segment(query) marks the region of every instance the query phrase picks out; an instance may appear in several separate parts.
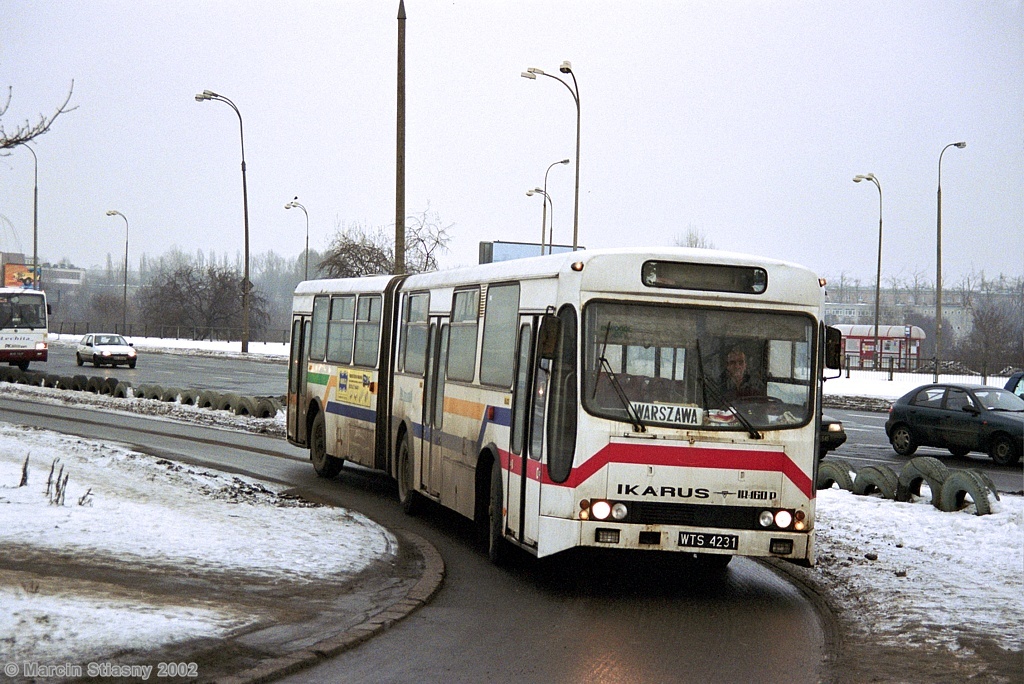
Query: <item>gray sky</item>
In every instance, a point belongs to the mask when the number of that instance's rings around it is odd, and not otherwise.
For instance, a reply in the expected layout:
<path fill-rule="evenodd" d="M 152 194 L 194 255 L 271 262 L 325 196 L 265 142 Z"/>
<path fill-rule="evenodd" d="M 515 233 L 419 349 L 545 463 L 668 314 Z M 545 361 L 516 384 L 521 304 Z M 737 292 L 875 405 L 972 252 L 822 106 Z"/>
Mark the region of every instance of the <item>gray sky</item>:
<path fill-rule="evenodd" d="M 1021 1 L 833 2 L 491 2 L 407 0 L 407 210 L 411 215 L 428 207 L 454 228 L 443 267 L 475 263 L 478 240 L 538 241 L 542 198 L 524 193 L 543 182 L 548 165 L 575 153 L 575 107 L 569 90 L 550 78 L 521 79 L 528 66 L 555 73 L 566 58 L 572 62 L 581 98 L 580 243 L 589 247 L 669 244 L 692 228 L 719 247 L 791 260 L 836 279 L 840 272 L 872 284 L 877 259 L 878 193 L 872 184 L 851 182 L 854 175 L 873 172 L 882 183 L 884 221 L 883 278 L 935 277 L 936 197 L 939 153 L 947 143 L 967 140 L 967 149 L 950 148 L 943 158 L 943 277 L 948 286 L 970 271 L 1024 275 L 1024 5 Z M 232 99 L 243 114 L 252 252 L 299 256 L 306 231 L 302 212 L 282 208 L 296 194 L 310 213 L 310 246 L 323 249 L 339 223 L 383 227 L 394 223 L 397 0 L 346 2 L 0 1 L 0 84 L 14 88 L 5 128 L 53 111 L 74 81 L 73 110 L 39 140 L 39 259 L 90 266 L 123 259 L 125 222 L 104 212 L 119 209 L 129 220 L 132 269 L 143 251 L 153 258 L 172 248 L 240 255 L 243 238 L 238 118 L 225 103 L 193 100 L 206 88 Z M 0 250 L 32 253 L 32 157 L 21 149 L 0 160 Z M 550 170 L 555 242 L 572 242 L 573 164 Z"/>

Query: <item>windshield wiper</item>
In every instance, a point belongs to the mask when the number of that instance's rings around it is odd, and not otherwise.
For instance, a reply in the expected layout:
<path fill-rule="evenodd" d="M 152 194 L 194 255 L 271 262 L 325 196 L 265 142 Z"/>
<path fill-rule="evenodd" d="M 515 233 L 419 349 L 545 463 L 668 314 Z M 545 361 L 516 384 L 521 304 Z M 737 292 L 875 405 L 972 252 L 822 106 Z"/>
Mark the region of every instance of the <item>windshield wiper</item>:
<path fill-rule="evenodd" d="M 753 427 L 752 423 L 721 393 L 715 385 L 709 382 L 705 374 L 699 340 L 697 341 L 698 363 L 698 368 L 703 390 L 705 394 L 710 391 L 714 400 L 723 405 L 735 416 L 751 437 L 753 439 L 763 439 L 763 435 Z M 707 405 L 706 396 L 705 398 L 705 405 Z"/>
<path fill-rule="evenodd" d="M 622 404 L 635 432 L 646 432 L 646 428 L 633 407 L 610 363 L 605 356 L 611 321 L 609 321 L 602 346 L 601 354 L 598 358 L 599 364 L 594 383 L 594 390 L 592 394 L 592 398 L 596 397 L 597 388 L 603 372 L 607 372 L 609 380 L 617 397 Z"/>

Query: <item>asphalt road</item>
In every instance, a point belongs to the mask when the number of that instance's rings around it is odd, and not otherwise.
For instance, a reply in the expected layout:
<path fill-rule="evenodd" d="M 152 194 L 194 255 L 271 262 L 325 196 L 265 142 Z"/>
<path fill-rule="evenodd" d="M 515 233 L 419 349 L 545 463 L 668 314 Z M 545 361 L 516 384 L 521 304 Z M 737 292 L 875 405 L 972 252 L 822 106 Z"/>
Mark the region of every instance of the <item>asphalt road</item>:
<path fill-rule="evenodd" d="M 140 351 L 136 368 L 103 366 L 95 367 L 90 363 L 78 368 L 75 358 L 75 347 L 63 344 L 50 344 L 47 363 L 31 363 L 30 370 L 67 376 L 82 374 L 89 376 L 112 377 L 131 382 L 133 386 L 149 384 L 186 389 L 230 391 L 251 396 L 280 396 L 287 392 L 287 367 L 285 359 L 266 359 L 260 356 L 238 358 L 221 354 L 209 355 L 194 351 Z"/>
<path fill-rule="evenodd" d="M 441 552 L 447 567 L 446 582 L 433 601 L 385 633 L 288 681 L 318 682 L 323 681 L 512 681 L 535 682 L 595 680 L 617 682 L 681 681 L 766 681 L 815 682 L 825 680 L 831 617 L 822 617 L 799 589 L 760 563 L 739 558 L 721 575 L 701 575 L 680 564 L 677 557 L 572 555 L 542 563 L 521 556 L 507 568 L 491 566 L 469 521 L 433 506 L 417 519 L 401 514 L 391 481 L 379 473 L 347 466 L 335 481 L 317 479 L 304 452 L 277 438 L 71 407 L 38 404 L 0 397 L 0 420 L 128 444 L 138 451 L 282 482 L 307 495 L 357 510 L 391 529 L 408 529 L 430 541 Z"/>

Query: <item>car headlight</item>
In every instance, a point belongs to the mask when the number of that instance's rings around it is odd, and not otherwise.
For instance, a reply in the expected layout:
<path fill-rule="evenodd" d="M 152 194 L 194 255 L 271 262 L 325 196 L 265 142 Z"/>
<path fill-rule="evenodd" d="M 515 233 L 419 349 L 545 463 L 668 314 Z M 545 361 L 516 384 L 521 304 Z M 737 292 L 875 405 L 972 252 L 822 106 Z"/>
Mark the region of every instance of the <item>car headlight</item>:
<path fill-rule="evenodd" d="M 136 356 L 136 352 L 134 349 L 130 349 L 127 353 L 128 357 L 132 357 Z"/>
<path fill-rule="evenodd" d="M 842 432 L 843 428 L 841 423 L 833 423 L 828 425 L 828 432 Z"/>

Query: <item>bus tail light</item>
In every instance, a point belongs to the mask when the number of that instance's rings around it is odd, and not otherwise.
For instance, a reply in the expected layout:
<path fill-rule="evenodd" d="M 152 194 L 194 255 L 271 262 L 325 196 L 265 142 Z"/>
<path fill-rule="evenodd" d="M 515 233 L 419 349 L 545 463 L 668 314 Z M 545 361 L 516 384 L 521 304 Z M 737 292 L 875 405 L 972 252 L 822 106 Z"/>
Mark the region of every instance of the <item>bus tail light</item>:
<path fill-rule="evenodd" d="M 776 539 L 774 538 L 770 540 L 769 552 L 773 554 L 786 555 L 792 554 L 793 550 L 793 541 L 790 539 Z"/>

